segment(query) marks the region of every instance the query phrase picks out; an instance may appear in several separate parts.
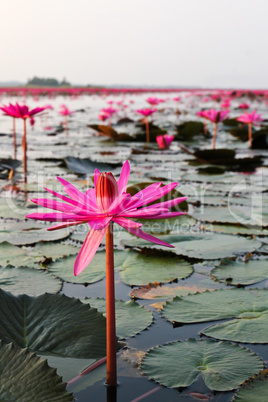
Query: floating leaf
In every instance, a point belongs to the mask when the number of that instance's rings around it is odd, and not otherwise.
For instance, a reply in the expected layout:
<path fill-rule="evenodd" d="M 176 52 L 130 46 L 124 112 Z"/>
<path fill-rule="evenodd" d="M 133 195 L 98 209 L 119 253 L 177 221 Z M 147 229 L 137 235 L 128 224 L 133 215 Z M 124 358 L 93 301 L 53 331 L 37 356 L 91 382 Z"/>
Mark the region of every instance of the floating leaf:
<path fill-rule="evenodd" d="M 219 281 L 224 281 L 230 285 L 248 285 L 256 283 L 268 278 L 268 259 L 255 260 L 257 259 L 252 260 L 252 259 L 245 262 L 239 261 L 227 261 L 221 263 L 221 265 L 211 270 L 211 276 Z"/>
<path fill-rule="evenodd" d="M 67 255 L 73 254 L 77 254 L 78 248 L 73 246 L 59 243 L 45 243 L 41 242 L 37 244 L 34 248 L 28 248 L 28 249 L 15 246 L 6 242 L 0 243 L 0 266 L 5 267 L 9 266 L 20 267 L 24 266 L 24 267 L 41 269 L 40 263 L 43 266 L 45 266 L 53 260 Z"/>
<path fill-rule="evenodd" d="M 213 260 L 221 258 L 232 257 L 241 254 L 255 251 L 261 247 L 261 242 L 253 239 L 229 235 L 209 233 L 195 233 L 193 232 L 189 234 L 180 233 L 171 235 L 157 236 L 162 240 L 173 245 L 174 247 L 171 252 L 192 258 L 208 260 Z M 135 239 L 134 236 L 132 241 L 125 241 L 124 244 L 133 247 L 140 247 L 145 246 L 149 248 L 163 249 L 163 246 L 156 245 L 152 245 L 146 241 L 141 239 Z"/>
<path fill-rule="evenodd" d="M 193 270 L 192 266 L 184 260 L 171 253 L 164 253 L 143 249 L 143 253 L 141 253 L 130 251 L 127 258 L 122 265 L 123 270 L 120 273 L 120 277 L 126 284 L 139 286 L 151 283 L 165 283 L 184 278 L 192 274 Z"/>
<path fill-rule="evenodd" d="M 0 338 L 5 342 L 13 342 L 21 347 L 26 347 L 38 353 L 44 353 L 48 352 L 70 357 L 81 358 L 99 358 L 105 356 L 106 352 L 105 339 L 105 318 L 94 309 L 76 299 L 67 297 L 63 294 L 59 295 L 44 294 L 37 297 L 32 297 L 25 295 L 14 296 L 0 289 L 0 302 L 1 306 L 6 306 L 0 310 Z"/>
<path fill-rule="evenodd" d="M 39 270 L 34 270 L 23 267 L 15 268 L 14 267 L 4 268 L 0 267 L 0 288 L 6 291 L 12 292 L 13 294 L 17 295 L 25 293 L 31 296 L 39 296 L 45 292 L 56 293 L 60 290 L 62 286 L 62 282 L 54 276 L 43 271 Z"/>
<path fill-rule="evenodd" d="M 212 280 L 207 278 L 199 280 L 196 285 L 192 284 L 187 284 L 183 283 L 183 285 L 172 284 L 161 286 L 157 284 L 152 283 L 148 285 L 137 288 L 132 290 L 131 296 L 136 299 L 163 299 L 167 300 L 168 299 L 172 299 L 177 296 L 185 296 L 190 293 L 191 294 L 198 292 L 203 292 L 207 290 L 213 290 L 219 288 L 219 284 Z"/>
<path fill-rule="evenodd" d="M 87 126 L 90 128 L 91 128 L 96 131 L 100 134 L 105 135 L 111 138 L 115 141 L 118 139 L 118 134 L 116 130 L 115 131 L 112 127 L 105 125 L 101 125 L 91 124 Z"/>
<path fill-rule="evenodd" d="M 204 125 L 202 122 L 192 121 L 188 121 L 176 126 L 178 133 L 178 134 L 176 138 L 179 139 L 188 140 L 192 140 L 193 137 L 197 135 L 204 135 Z"/>
<path fill-rule="evenodd" d="M 131 337 L 137 334 L 148 327 L 152 323 L 153 317 L 152 313 L 144 308 L 144 307 L 133 301 L 123 302 L 125 301 L 117 300 L 115 301 L 116 315 L 116 332 L 117 336 L 121 339 Z M 95 299 L 91 298 L 82 300 L 83 303 L 89 303 L 91 307 L 95 308 L 106 316 L 106 299 L 97 298 Z"/>
<path fill-rule="evenodd" d="M 62 377 L 58 376 L 55 369 L 49 367 L 46 360 L 43 360 L 27 349 L 22 349 L 16 346 L 11 343 L 6 345 L 0 340 L 0 370 L 1 374 L 0 381 L 0 397 L 1 401 L 21 401 L 25 402 L 38 401 L 73 401 L 73 394 L 66 391 L 66 383 L 62 383 Z"/>
<path fill-rule="evenodd" d="M 268 390 L 268 369 L 263 371 L 257 374 L 245 381 L 240 388 L 236 393 L 234 399 L 235 402 L 263 402 L 267 400 Z"/>
<path fill-rule="evenodd" d="M 77 157 L 68 156 L 64 159 L 68 168 L 68 169 L 75 173 L 80 174 L 92 174 L 94 173 L 96 168 L 100 170 L 101 171 L 113 171 L 120 166 L 122 165 L 117 163 L 113 163 L 95 162 L 88 158 L 83 159 L 78 157 Z"/>
<path fill-rule="evenodd" d="M 238 224 L 234 225 L 228 224 L 210 224 L 202 223 L 202 228 L 203 228 L 208 231 L 216 232 L 235 235 L 254 235 L 263 236 L 268 235 L 268 229 L 264 229 L 260 227 L 245 226 Z"/>
<path fill-rule="evenodd" d="M 77 283 L 93 283 L 101 280 L 105 277 L 106 273 L 106 255 L 105 251 L 99 251 L 95 254 L 94 258 L 83 272 L 77 276 L 74 276 L 74 263 L 77 256 L 73 256 L 57 260 L 56 262 L 52 263 L 48 267 L 48 271 L 59 277 L 63 280 L 68 282 Z M 126 252 L 122 251 L 115 250 L 114 255 L 115 267 L 119 267 L 123 262 L 126 258 Z"/>
<path fill-rule="evenodd" d="M 8 242 L 15 245 L 29 245 L 37 243 L 41 241 L 49 241 L 58 240 L 66 238 L 71 234 L 72 230 L 69 228 L 52 231 L 47 231 L 47 228 L 39 228 L 41 229 L 36 229 L 21 231 L 6 232 L 0 233 L 0 243 L 4 242 Z M 29 209 L 28 212 L 29 214 Z"/>
<path fill-rule="evenodd" d="M 263 364 L 260 358 L 256 354 L 251 352 L 247 349 L 231 343 L 223 342 L 217 342 L 210 340 L 200 340 L 191 339 L 181 342 L 174 342 L 163 346 L 159 346 L 150 350 L 145 356 L 142 361 L 141 368 L 146 375 L 151 379 L 163 385 L 171 388 L 186 387 L 190 385 L 201 375 L 205 383 L 211 390 L 218 391 L 228 391 L 236 388 L 251 375 L 263 368 Z"/>
<path fill-rule="evenodd" d="M 232 320 L 224 323 L 212 326 L 201 332 L 204 334 L 219 339 L 248 343 L 268 343 L 268 332 L 267 328 L 268 322 L 267 318 L 268 314 L 268 290 L 264 289 L 245 290 L 243 289 L 235 288 L 230 290 L 222 289 L 211 292 L 197 293 L 197 294 L 174 298 L 173 302 L 168 302 L 163 310 L 163 314 L 166 319 L 173 322 L 185 324 L 191 323 L 212 321 L 232 318 Z"/>

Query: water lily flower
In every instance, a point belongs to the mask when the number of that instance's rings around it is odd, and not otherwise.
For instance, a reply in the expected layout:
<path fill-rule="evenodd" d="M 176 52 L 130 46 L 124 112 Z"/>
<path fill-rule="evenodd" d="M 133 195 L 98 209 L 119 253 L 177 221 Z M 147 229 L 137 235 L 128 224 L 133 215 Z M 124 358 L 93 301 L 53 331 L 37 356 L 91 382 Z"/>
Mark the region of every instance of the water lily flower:
<path fill-rule="evenodd" d="M 214 123 L 214 129 L 213 136 L 212 149 L 215 149 L 216 140 L 217 130 L 217 124 L 222 121 L 228 116 L 229 110 L 222 110 L 218 111 L 214 109 L 207 109 L 209 110 L 204 110 L 202 114 L 203 117 Z"/>
<path fill-rule="evenodd" d="M 261 119 L 261 114 L 257 114 L 256 110 L 251 113 L 246 112 L 238 117 L 236 120 L 242 122 L 246 124 L 248 124 L 248 130 L 249 146 L 251 149 L 252 145 L 252 125 L 256 125 L 256 126 L 260 125 L 258 123 L 263 121 L 262 117 Z"/>
<path fill-rule="evenodd" d="M 104 108 L 101 110 L 102 114 L 104 114 L 108 116 L 109 120 L 109 127 L 111 124 L 111 119 L 113 115 L 117 112 L 117 109 L 110 107 L 108 108 Z"/>
<path fill-rule="evenodd" d="M 23 151 L 24 173 L 24 182 L 28 181 L 27 180 L 27 149 L 26 126 L 26 119 L 31 118 L 36 114 L 40 113 L 41 112 L 46 109 L 43 107 L 38 107 L 31 110 L 25 105 L 13 104 L 10 103 L 9 106 L 4 105 L 4 106 L 0 108 L 4 113 L 6 115 L 13 117 L 13 135 L 14 149 L 14 153 L 16 154 L 15 149 L 16 151 L 16 143 L 15 122 L 14 118 L 19 118 L 23 119 L 24 129 L 23 137 L 22 142 Z"/>
<path fill-rule="evenodd" d="M 204 133 L 205 134 L 207 134 L 207 123 L 206 119 L 207 119 L 206 115 L 204 115 L 205 110 L 200 110 L 202 111 L 198 111 L 196 114 L 197 116 L 202 117 L 203 117 Z"/>
<path fill-rule="evenodd" d="M 161 183 L 155 183 L 133 196 L 126 194 L 127 183 L 129 178 L 130 170 L 129 162 L 125 161 L 119 180 L 117 182 L 112 173 L 100 173 L 96 168 L 94 179 L 95 188 L 87 190 L 85 194 L 81 192 L 71 184 L 62 178 L 58 177 L 58 179 L 63 186 L 65 191 L 69 197 L 64 196 L 52 190 L 46 189 L 49 193 L 68 203 L 45 199 L 35 199 L 31 200 L 38 205 L 56 210 L 58 212 L 48 213 L 33 213 L 26 216 L 28 218 L 46 221 L 61 222 L 49 228 L 48 230 L 55 230 L 84 223 L 88 223 L 91 229 L 77 257 L 74 267 L 74 274 L 77 275 L 84 270 L 94 256 L 110 222 L 115 222 L 131 233 L 146 240 L 169 247 L 173 247 L 168 244 L 146 233 L 138 228 L 143 225 L 133 221 L 128 218 L 157 219 L 162 219 L 182 215 L 182 212 L 168 212 L 170 208 L 180 203 L 186 199 L 185 197 L 175 199 L 150 206 L 146 205 L 160 198 L 174 189 L 178 183 L 172 183 L 165 186 L 161 187 Z"/>
<path fill-rule="evenodd" d="M 240 103 L 238 107 L 241 109 L 244 109 L 245 110 L 250 108 L 250 105 L 247 103 Z"/>
<path fill-rule="evenodd" d="M 150 104 L 152 106 L 157 106 L 161 101 L 161 100 L 155 97 L 156 98 L 152 97 L 148 97 L 146 100 L 146 102 Z"/>
<path fill-rule="evenodd" d="M 98 117 L 102 122 L 104 122 L 110 117 L 106 114 L 102 113 L 103 114 L 99 114 Z"/>
<path fill-rule="evenodd" d="M 144 109 L 140 109 L 136 110 L 136 112 L 144 116 L 144 121 L 146 129 L 146 142 L 149 143 L 150 141 L 149 127 L 148 116 L 149 116 L 155 113 L 157 111 L 156 107 L 155 109 L 151 109 L 145 108 Z"/>
<path fill-rule="evenodd" d="M 113 233 L 113 223 L 116 223 L 132 234 L 151 242 L 169 247 L 173 246 L 141 230 L 142 224 L 130 219 L 165 219 L 185 214 L 181 212 L 170 212 L 169 209 L 184 201 L 187 197 L 171 199 L 167 201 L 149 205 L 170 192 L 177 186 L 176 182 L 161 187 L 161 183 L 154 183 L 132 196 L 126 192 L 130 173 L 129 161 L 124 162 L 118 182 L 112 173 L 101 173 L 96 168 L 94 178 L 95 189 L 89 189 L 84 193 L 62 178 L 58 178 L 68 197 L 51 190 L 45 189 L 50 193 L 63 201 L 61 202 L 44 198 L 35 199 L 31 201 L 41 206 L 53 209 L 58 212 L 46 213 L 31 213 L 25 217 L 28 218 L 46 221 L 60 222 L 47 230 L 55 230 L 87 222 L 91 228 L 79 252 L 74 265 L 74 275 L 80 274 L 87 266 L 94 256 L 106 232 L 106 319 L 107 385 L 116 386 L 116 342 L 115 319 L 114 272 Z"/>
<path fill-rule="evenodd" d="M 170 145 L 174 138 L 174 137 L 175 136 L 166 134 L 164 135 L 158 136 L 157 135 L 156 140 L 160 149 L 169 149 Z"/>
<path fill-rule="evenodd" d="M 59 113 L 63 116 L 65 116 L 65 128 L 68 133 L 68 116 L 75 113 L 75 111 L 71 111 L 67 106 L 63 104 L 62 106 L 61 104 L 61 110 L 60 108 Z"/>

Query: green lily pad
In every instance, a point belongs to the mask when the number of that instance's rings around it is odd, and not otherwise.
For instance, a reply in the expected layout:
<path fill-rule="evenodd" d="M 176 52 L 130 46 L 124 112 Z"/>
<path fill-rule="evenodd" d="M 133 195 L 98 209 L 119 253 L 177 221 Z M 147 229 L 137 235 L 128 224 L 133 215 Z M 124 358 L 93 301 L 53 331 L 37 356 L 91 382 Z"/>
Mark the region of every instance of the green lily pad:
<path fill-rule="evenodd" d="M 157 236 L 162 240 L 173 245 L 175 247 L 169 250 L 174 253 L 192 258 L 208 260 L 212 259 L 213 260 L 221 258 L 233 257 L 240 254 L 252 252 L 261 247 L 261 242 L 254 239 L 222 234 L 200 233 L 180 233 L 171 235 Z M 135 239 L 133 236 L 133 240 L 124 242 L 124 244 L 133 247 L 140 247 L 145 246 L 149 248 L 163 249 L 168 250 L 162 246 L 152 244 L 142 239 Z"/>
<path fill-rule="evenodd" d="M 266 225 L 264 219 L 257 214 L 252 214 L 251 209 L 241 206 L 229 206 L 213 207 L 215 206 L 206 206 L 199 209 L 192 213 L 193 217 L 201 221 L 211 222 L 236 224 L 245 225 L 252 225 L 250 226 L 259 225 L 259 226 Z M 251 206 L 249 200 L 249 206 Z"/>
<path fill-rule="evenodd" d="M 245 381 L 240 388 L 236 393 L 234 399 L 235 402 L 263 402 L 267 400 L 268 390 L 268 369 L 263 371 L 257 374 Z"/>
<path fill-rule="evenodd" d="M 59 243 L 45 243 L 41 242 L 37 244 L 34 248 L 20 248 L 6 242 L 2 242 L 4 243 L 0 243 L 0 266 L 5 267 L 9 266 L 34 268 L 41 269 L 40 264 L 45 267 L 52 260 L 57 259 L 64 256 L 73 254 L 77 254 L 78 248 L 73 246 Z"/>
<path fill-rule="evenodd" d="M 151 324 L 153 320 L 153 316 L 151 312 L 145 309 L 144 307 L 133 301 L 123 302 L 125 301 L 117 300 L 115 301 L 116 315 L 116 333 L 119 338 L 123 339 L 134 336 L 145 329 Z M 106 316 L 106 300 L 101 298 L 94 298 L 81 300 L 84 303 L 89 303 L 91 307 L 95 308 Z"/>
<path fill-rule="evenodd" d="M 8 242 L 14 245 L 29 245 L 37 243 L 41 241 L 51 241 L 63 239 L 68 237 L 71 233 L 73 229 L 68 228 L 51 231 L 47 231 L 47 227 L 38 229 L 37 228 L 17 231 L 9 232 L 4 232 L 0 233 L 0 243 L 4 242 Z"/>
<path fill-rule="evenodd" d="M 268 332 L 267 328 L 268 322 L 267 318 L 268 316 L 268 289 L 262 289 L 246 290 L 244 289 L 235 288 L 233 289 L 222 289 L 211 292 L 198 293 L 182 297 L 175 297 L 172 302 L 167 302 L 163 310 L 163 316 L 170 321 L 184 324 L 188 323 L 205 322 L 232 318 L 232 320 L 224 323 L 212 326 L 201 332 L 205 335 L 220 339 L 246 343 L 268 343 Z"/>
<path fill-rule="evenodd" d="M 75 283 L 93 283 L 101 280 L 105 277 L 106 273 L 106 254 L 105 250 L 96 253 L 93 259 L 83 272 L 77 276 L 74 276 L 73 269 L 74 271 L 74 263 L 76 259 L 77 255 L 63 258 L 51 263 L 48 267 L 48 271 L 53 274 L 65 281 Z M 126 258 L 127 253 L 123 251 L 114 250 L 114 258 L 115 268 L 120 267 Z"/>
<path fill-rule="evenodd" d="M 266 279 L 268 279 L 268 259 L 262 259 L 260 260 L 247 260 L 246 262 L 236 261 L 227 261 L 221 263 L 221 265 L 212 269 L 211 274 L 214 279 L 225 282 L 230 285 L 248 285 L 256 283 Z"/>
<path fill-rule="evenodd" d="M 61 290 L 62 282 L 54 276 L 44 271 L 38 270 L 29 269 L 24 267 L 20 267 L 16 268 L 12 267 L 4 268 L 0 267 L 0 288 L 6 291 L 12 292 L 13 294 L 18 295 L 24 293 L 28 294 L 30 296 L 38 296 L 46 292 L 52 293 L 56 293 Z"/>
<path fill-rule="evenodd" d="M 151 379 L 165 386 L 172 388 L 185 387 L 189 386 L 201 375 L 206 385 L 211 389 L 215 391 L 228 391 L 236 388 L 251 375 L 256 373 L 263 368 L 263 364 L 260 358 L 256 354 L 251 352 L 247 349 L 227 342 L 216 342 L 212 340 L 200 340 L 190 339 L 186 341 L 171 343 L 151 349 L 145 356 L 142 361 L 141 366 L 142 371 Z"/>
<path fill-rule="evenodd" d="M 226 234 L 239 235 L 248 235 L 267 236 L 268 234 L 268 229 L 266 229 L 259 227 L 245 226 L 238 224 L 234 225 L 230 224 L 210 224 L 202 223 L 202 228 L 203 228 L 208 231 L 217 232 Z"/>
<path fill-rule="evenodd" d="M 105 356 L 106 352 L 105 339 L 106 338 L 105 331 L 106 322 L 104 317 L 93 308 L 80 302 L 79 300 L 67 297 L 63 294 L 59 295 L 46 294 L 36 297 L 31 297 L 27 295 L 23 295 L 15 296 L 0 289 L 0 303 L 2 307 L 0 314 L 0 337 L 5 343 L 12 342 L 21 347 L 26 347 L 38 353 L 55 353 L 63 356 L 79 358 L 99 358 Z"/>
<path fill-rule="evenodd" d="M 177 254 L 179 254 L 194 258 L 203 259 L 216 259 L 228 257 L 232 257 L 237 255 L 254 251 L 262 245 L 259 241 L 253 239 L 229 235 L 213 234 L 214 235 L 208 234 L 198 235 L 194 238 L 177 243 L 173 243 L 175 250 L 173 249 Z"/>
<path fill-rule="evenodd" d="M 0 383 L 0 397 L 1 401 L 7 401 L 14 402 L 19 401 L 23 402 L 42 401 L 73 401 L 73 394 L 66 391 L 66 383 L 62 383 L 62 377 L 58 376 L 55 369 L 49 367 L 46 360 L 43 360 L 27 349 L 22 349 L 12 343 L 5 345 L 0 340 L 0 370 L 1 374 Z"/>
<path fill-rule="evenodd" d="M 129 252 L 128 256 L 122 265 L 123 270 L 119 272 L 121 278 L 126 284 L 139 286 L 151 283 L 166 283 L 171 282 L 177 279 L 181 279 L 187 277 L 192 274 L 193 270 L 192 266 L 184 260 L 179 258 L 172 253 L 163 253 L 156 250 L 152 251 L 144 248 L 142 253 L 131 251 Z"/>

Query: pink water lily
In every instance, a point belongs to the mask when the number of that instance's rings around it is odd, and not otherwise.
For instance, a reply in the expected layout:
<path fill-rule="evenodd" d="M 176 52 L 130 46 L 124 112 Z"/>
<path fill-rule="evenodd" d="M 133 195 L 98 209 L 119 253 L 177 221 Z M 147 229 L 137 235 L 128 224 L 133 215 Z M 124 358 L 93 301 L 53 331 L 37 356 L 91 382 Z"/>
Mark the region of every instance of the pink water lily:
<path fill-rule="evenodd" d="M 68 203 L 42 198 L 32 200 L 35 204 L 59 211 L 50 213 L 33 213 L 26 216 L 28 218 L 46 221 L 60 222 L 47 230 L 54 230 L 84 223 L 88 223 L 91 228 L 77 257 L 74 267 L 74 274 L 77 275 L 83 271 L 93 258 L 104 236 L 106 230 L 110 222 L 114 222 L 121 226 L 129 232 L 148 241 L 168 247 L 172 246 L 139 229 L 143 224 L 132 221 L 131 218 L 135 219 L 139 218 L 146 219 L 162 219 L 174 217 L 184 214 L 183 212 L 168 212 L 170 208 L 184 201 L 187 197 L 178 198 L 148 206 L 147 205 L 167 194 L 175 188 L 178 183 L 172 183 L 161 187 L 161 183 L 156 183 L 152 184 L 145 189 L 132 196 L 126 192 L 130 171 L 129 161 L 126 161 L 123 166 L 119 180 L 117 182 L 111 173 L 101 173 L 96 169 L 94 178 L 95 188 L 87 190 L 86 193 L 82 193 L 75 187 L 62 178 L 58 178 L 69 198 L 46 188 L 51 194 Z"/>
<path fill-rule="evenodd" d="M 228 110 L 222 110 L 218 111 L 215 109 L 207 109 L 209 110 L 204 110 L 202 116 L 214 123 L 218 123 L 224 120 L 227 116 L 229 112 Z"/>
<path fill-rule="evenodd" d="M 145 109 L 140 109 L 136 110 L 136 112 L 144 116 L 144 120 L 146 131 L 146 142 L 149 143 L 150 141 L 149 125 L 148 116 L 149 116 L 155 113 L 157 110 L 156 108 L 152 109 L 144 108 Z"/>
<path fill-rule="evenodd" d="M 217 124 L 222 121 L 228 116 L 229 110 L 222 110 L 218 111 L 215 109 L 210 109 L 206 110 L 199 112 L 199 116 L 201 116 L 210 121 L 214 123 L 214 129 L 213 136 L 212 149 L 215 149 L 216 140 L 217 130 Z"/>
<path fill-rule="evenodd" d="M 250 108 L 250 105 L 247 103 L 240 103 L 238 107 L 241 109 L 244 109 L 245 110 Z"/>
<path fill-rule="evenodd" d="M 75 113 L 75 111 L 71 111 L 67 106 L 63 105 L 61 105 L 61 109 L 59 111 L 60 114 L 64 116 L 68 116 Z"/>
<path fill-rule="evenodd" d="M 24 128 L 22 142 L 23 153 L 24 171 L 24 182 L 28 181 L 27 180 L 27 148 L 26 125 L 26 119 L 30 118 L 31 119 L 34 115 L 40 113 L 46 109 L 43 107 L 38 107 L 31 110 L 25 105 L 20 105 L 17 103 L 13 105 L 10 102 L 9 106 L 4 105 L 0 108 L 4 113 L 6 115 L 13 117 L 13 132 L 14 154 L 15 159 L 16 157 L 16 141 L 15 122 L 15 118 L 19 118 L 23 119 L 23 126 Z"/>
<path fill-rule="evenodd" d="M 98 118 L 103 122 L 104 122 L 110 117 L 106 114 L 102 113 L 103 114 L 98 114 Z"/>
<path fill-rule="evenodd" d="M 252 145 L 252 125 L 259 125 L 258 123 L 263 121 L 262 117 L 261 119 L 261 114 L 257 114 L 256 110 L 251 113 L 246 112 L 238 117 L 236 120 L 242 122 L 246 124 L 248 124 L 248 130 L 249 146 L 251 149 Z"/>
<path fill-rule="evenodd" d="M 146 108 L 142 109 L 138 109 L 137 112 L 138 113 L 146 117 L 147 117 L 155 113 L 157 110 L 156 108 L 152 109 Z"/>
<path fill-rule="evenodd" d="M 4 106 L 0 108 L 5 114 L 15 118 L 19 118 L 26 119 L 32 117 L 32 116 L 45 110 L 45 107 L 38 107 L 31 110 L 25 105 L 19 105 L 18 103 L 14 104 L 14 105 L 10 103 L 9 106 L 3 105 Z"/>
<path fill-rule="evenodd" d="M 262 117 L 261 119 L 261 114 L 257 114 L 256 110 L 251 113 L 246 112 L 238 117 L 236 120 L 244 123 L 249 124 L 258 125 L 258 123 L 263 121 Z"/>
<path fill-rule="evenodd" d="M 174 137 L 175 136 L 166 134 L 164 135 L 158 136 L 157 135 L 156 140 L 160 149 L 169 149 L 170 145 L 174 138 Z"/>
<path fill-rule="evenodd" d="M 152 97 L 148 97 L 146 100 L 147 104 L 148 103 L 152 106 L 156 106 L 162 101 L 160 100 L 159 99 L 155 97 L 156 98 Z"/>

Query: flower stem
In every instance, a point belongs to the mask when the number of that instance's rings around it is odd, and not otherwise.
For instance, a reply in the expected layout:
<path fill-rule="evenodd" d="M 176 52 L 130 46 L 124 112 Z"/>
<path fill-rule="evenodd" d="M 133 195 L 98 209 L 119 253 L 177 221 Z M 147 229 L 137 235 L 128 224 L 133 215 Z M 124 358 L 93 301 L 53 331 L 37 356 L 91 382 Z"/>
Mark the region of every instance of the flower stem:
<path fill-rule="evenodd" d="M 23 120 L 24 128 L 22 144 L 23 150 L 23 154 L 24 172 L 24 183 L 28 182 L 27 181 L 27 148 L 26 131 L 26 119 L 24 118 Z"/>
<path fill-rule="evenodd" d="M 213 138 L 212 149 L 215 149 L 216 140 L 217 130 L 217 123 L 214 123 L 214 127 Z"/>
<path fill-rule="evenodd" d="M 65 121 L 65 127 L 67 134 L 68 132 L 68 116 L 66 116 Z"/>
<path fill-rule="evenodd" d="M 113 223 L 111 222 L 108 227 L 106 233 L 106 344 L 107 366 L 107 372 L 106 383 L 108 386 L 117 387 L 116 357 L 116 335 L 115 312 L 115 297 L 114 274 L 114 261 L 113 238 Z"/>
<path fill-rule="evenodd" d="M 16 159 L 16 153 L 17 149 L 16 142 L 16 134 L 15 123 L 15 119 L 13 116 L 13 137 L 14 153 L 14 159 Z"/>
<path fill-rule="evenodd" d="M 146 134 L 146 142 L 149 143 L 150 141 L 149 128 L 149 124 L 148 119 L 146 116 L 145 118 Z"/>
<path fill-rule="evenodd" d="M 204 120 L 204 133 L 206 136 L 207 132 L 207 123 L 205 118 Z"/>
<path fill-rule="evenodd" d="M 249 123 L 248 126 L 248 130 L 249 144 L 250 149 L 252 146 L 252 123 Z"/>

